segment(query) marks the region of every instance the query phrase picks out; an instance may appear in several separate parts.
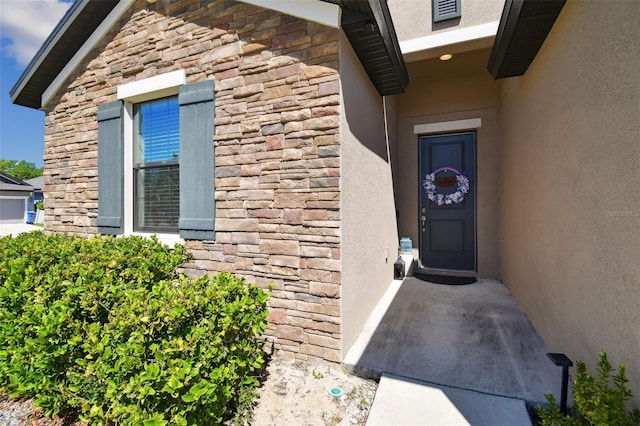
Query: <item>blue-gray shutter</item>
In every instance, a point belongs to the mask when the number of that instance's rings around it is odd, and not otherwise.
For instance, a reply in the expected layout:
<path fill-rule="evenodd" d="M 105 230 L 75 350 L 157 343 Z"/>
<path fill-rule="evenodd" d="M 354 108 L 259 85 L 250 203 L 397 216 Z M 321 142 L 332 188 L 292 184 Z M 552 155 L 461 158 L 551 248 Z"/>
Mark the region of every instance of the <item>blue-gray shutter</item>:
<path fill-rule="evenodd" d="M 433 21 L 434 23 L 451 19 L 457 18 L 461 16 L 461 0 L 432 0 L 433 14 Z"/>
<path fill-rule="evenodd" d="M 180 116 L 180 213 L 179 224 L 180 236 L 185 239 L 213 240 L 215 238 L 214 227 L 215 218 L 214 189 L 214 80 L 205 81 L 181 86 L 179 94 Z"/>
<path fill-rule="evenodd" d="M 123 233 L 123 200 L 124 178 L 124 153 L 122 116 L 123 106 L 122 100 L 99 105 L 97 113 L 98 127 L 98 213 L 97 224 L 99 233 L 117 235 Z"/>

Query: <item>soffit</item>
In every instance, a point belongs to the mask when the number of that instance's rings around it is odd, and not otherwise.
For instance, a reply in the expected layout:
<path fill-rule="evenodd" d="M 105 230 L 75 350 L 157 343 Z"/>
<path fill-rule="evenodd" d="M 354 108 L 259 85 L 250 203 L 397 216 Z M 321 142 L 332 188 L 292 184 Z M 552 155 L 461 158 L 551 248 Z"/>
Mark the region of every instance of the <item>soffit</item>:
<path fill-rule="evenodd" d="M 10 92 L 11 99 L 15 104 L 37 109 L 41 107 L 42 95 L 56 77 L 62 70 L 93 32 L 114 8 L 119 0 L 104 0 L 98 1 L 78 0 L 72 6 L 45 41 Z"/>
<path fill-rule="evenodd" d="M 453 79 L 476 74 L 486 74 L 485 67 L 490 54 L 491 48 L 484 48 L 455 54 L 451 60 L 443 61 L 436 57 L 421 61 L 408 63 L 407 67 L 413 81 L 424 80 L 433 82 Z M 489 81 L 492 81 L 488 75 Z"/>
<path fill-rule="evenodd" d="M 381 96 L 403 93 L 409 81 L 408 73 L 400 49 L 396 34 L 386 0 L 324 0 L 339 5 L 342 9 L 341 25 L 367 74 Z"/>
<path fill-rule="evenodd" d="M 566 0 L 507 0 L 505 4 L 487 68 L 496 79 L 523 75 L 531 64 L 546 38 L 564 5 Z"/>

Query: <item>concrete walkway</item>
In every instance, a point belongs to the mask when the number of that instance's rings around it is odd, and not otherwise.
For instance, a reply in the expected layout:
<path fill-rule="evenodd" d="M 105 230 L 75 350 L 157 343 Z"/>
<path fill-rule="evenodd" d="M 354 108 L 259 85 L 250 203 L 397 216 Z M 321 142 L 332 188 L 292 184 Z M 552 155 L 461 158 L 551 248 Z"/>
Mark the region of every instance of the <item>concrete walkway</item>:
<path fill-rule="evenodd" d="M 394 282 L 372 315 L 344 362 L 347 370 L 370 377 L 382 377 L 367 424 L 422 425 L 465 424 L 480 425 L 512 425 L 529 424 L 524 401 L 544 402 L 544 393 L 550 391 L 558 395 L 560 387 L 560 370 L 546 358 L 547 348 L 506 288 L 496 280 L 481 280 L 477 283 L 464 286 L 450 286 L 427 283 L 411 277 L 401 282 Z"/>
<path fill-rule="evenodd" d="M 446 426 L 506 426 L 531 425 L 523 400 L 483 394 L 476 392 L 443 386 L 431 385 L 387 375 L 383 375 L 378 386 L 374 402 L 367 421 L 367 426 L 406 426 L 423 425 Z"/>
<path fill-rule="evenodd" d="M 24 223 L 22 224 L 0 224 L 0 237 L 11 235 L 15 236 L 21 233 L 27 232 L 31 232 L 37 230 L 43 230 L 44 228 L 40 226 L 36 226 Z"/>

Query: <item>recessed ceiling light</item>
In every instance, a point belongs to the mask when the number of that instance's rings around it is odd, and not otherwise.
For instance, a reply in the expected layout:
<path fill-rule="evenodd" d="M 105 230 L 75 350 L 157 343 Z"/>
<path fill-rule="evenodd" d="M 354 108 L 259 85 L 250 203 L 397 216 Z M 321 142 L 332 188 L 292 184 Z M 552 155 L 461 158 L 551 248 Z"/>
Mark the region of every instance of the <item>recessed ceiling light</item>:
<path fill-rule="evenodd" d="M 439 59 L 442 61 L 446 61 L 451 59 L 453 55 L 451 54 L 442 54 Z"/>

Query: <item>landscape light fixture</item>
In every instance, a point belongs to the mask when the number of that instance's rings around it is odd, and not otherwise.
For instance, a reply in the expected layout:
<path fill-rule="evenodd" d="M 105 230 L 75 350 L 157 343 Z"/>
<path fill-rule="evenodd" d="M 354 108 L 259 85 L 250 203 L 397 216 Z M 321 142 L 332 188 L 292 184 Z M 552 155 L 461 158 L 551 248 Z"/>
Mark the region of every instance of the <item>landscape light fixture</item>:
<path fill-rule="evenodd" d="M 567 414 L 567 402 L 568 380 L 568 371 L 569 367 L 573 366 L 573 362 L 563 353 L 546 353 L 547 357 L 557 366 L 562 366 L 562 381 L 561 400 L 560 407 L 563 414 Z"/>

